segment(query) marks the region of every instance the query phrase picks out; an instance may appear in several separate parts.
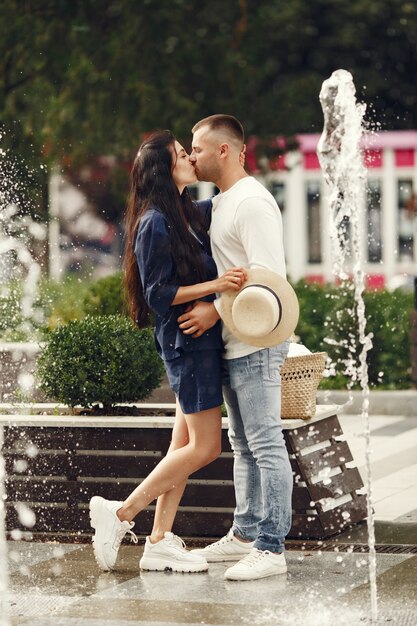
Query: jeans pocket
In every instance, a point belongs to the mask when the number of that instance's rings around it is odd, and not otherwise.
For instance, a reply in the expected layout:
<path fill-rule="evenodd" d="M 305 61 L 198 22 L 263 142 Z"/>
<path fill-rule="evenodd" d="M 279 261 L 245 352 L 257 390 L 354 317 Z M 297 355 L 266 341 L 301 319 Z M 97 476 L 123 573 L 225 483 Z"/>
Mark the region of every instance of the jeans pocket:
<path fill-rule="evenodd" d="M 229 361 L 229 366 L 230 384 L 231 388 L 237 391 L 248 386 L 252 385 L 254 380 L 262 379 L 264 376 L 266 362 L 265 357 L 263 354 L 264 350 L 263 350 L 232 360 L 234 361 Z"/>
<path fill-rule="evenodd" d="M 288 353 L 289 345 L 288 341 L 278 346 L 268 349 L 268 373 L 269 379 L 273 382 L 281 382 L 281 376 L 280 372 L 283 364 Z"/>

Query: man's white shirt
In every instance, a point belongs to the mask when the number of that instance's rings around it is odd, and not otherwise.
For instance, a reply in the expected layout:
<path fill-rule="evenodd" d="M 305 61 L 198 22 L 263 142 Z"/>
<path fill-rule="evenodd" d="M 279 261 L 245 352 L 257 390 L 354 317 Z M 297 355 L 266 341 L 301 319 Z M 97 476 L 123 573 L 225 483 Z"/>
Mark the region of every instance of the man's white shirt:
<path fill-rule="evenodd" d="M 283 241 L 282 220 L 281 213 L 273 195 L 253 177 L 249 176 L 241 179 L 225 192 L 213 198 L 212 220 L 209 232 L 213 257 L 217 266 L 219 276 L 232 267 L 241 267 L 248 268 L 259 267 L 272 270 L 286 278 L 286 270 Z M 231 334 L 223 323 L 223 339 L 225 346 L 225 358 L 230 359 L 244 356 L 256 352 L 259 348 L 242 343 Z M 215 301 L 216 309 L 219 301 Z"/>

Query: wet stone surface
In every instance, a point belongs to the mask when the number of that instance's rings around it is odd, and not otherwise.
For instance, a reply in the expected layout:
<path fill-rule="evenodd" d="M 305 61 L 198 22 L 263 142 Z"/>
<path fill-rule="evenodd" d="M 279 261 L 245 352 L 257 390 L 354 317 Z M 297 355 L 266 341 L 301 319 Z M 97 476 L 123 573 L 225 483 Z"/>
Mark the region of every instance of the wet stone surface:
<path fill-rule="evenodd" d="M 326 626 L 334 623 L 336 611 L 339 624 L 359 625 L 369 623 L 370 606 L 367 556 L 362 554 L 347 554 L 287 551 L 288 573 L 259 581 L 235 582 L 223 580 L 225 564 L 211 565 L 208 573 L 189 575 L 138 571 L 141 548 L 123 544 L 115 572 L 104 573 L 97 569 L 90 545 L 78 546 L 21 542 L 8 542 L 11 562 L 9 606 L 12 625 L 49 626 L 101 625 L 150 624 L 154 626 L 188 624 L 232 625 L 237 624 Z M 379 602 L 379 623 L 416 624 L 417 600 L 415 592 L 417 557 L 409 555 L 378 555 L 377 564 Z"/>

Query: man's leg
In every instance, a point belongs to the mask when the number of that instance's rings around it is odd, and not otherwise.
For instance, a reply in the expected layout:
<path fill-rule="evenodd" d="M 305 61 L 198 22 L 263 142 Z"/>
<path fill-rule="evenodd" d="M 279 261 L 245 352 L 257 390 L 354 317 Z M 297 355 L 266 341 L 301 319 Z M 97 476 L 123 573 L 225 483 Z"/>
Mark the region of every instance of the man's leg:
<path fill-rule="evenodd" d="M 283 436 L 280 414 L 281 408 L 281 387 L 280 370 L 288 351 L 288 344 L 284 343 L 277 347 L 262 350 L 235 361 L 240 361 L 238 368 L 234 363 L 230 369 L 230 383 L 237 396 L 241 420 L 248 447 L 258 468 L 260 477 L 260 488 L 262 495 L 262 508 L 259 515 L 258 534 L 254 548 L 279 553 L 284 551 L 284 539 L 291 526 L 291 502 L 293 481 L 291 468 Z M 247 461 L 246 468 L 252 468 L 251 462 Z"/>
<path fill-rule="evenodd" d="M 249 448 L 240 411 L 238 397 L 235 390 L 231 387 L 230 372 L 234 378 L 239 377 L 240 368 L 246 369 L 245 361 L 238 359 L 224 360 L 223 395 L 227 410 L 229 422 L 229 439 L 234 455 L 234 480 L 236 504 L 232 529 L 233 535 L 241 540 L 254 541 L 258 535 L 258 522 L 263 518 L 263 512 L 260 470 Z"/>
<path fill-rule="evenodd" d="M 258 535 L 252 550 L 235 565 L 227 569 L 224 575 L 228 580 L 249 580 L 260 579 L 287 572 L 284 552 L 284 540 L 291 526 L 292 472 L 283 436 L 280 416 L 281 406 L 281 393 L 280 370 L 289 348 L 286 343 L 275 348 L 265 349 L 244 357 L 238 371 L 231 372 L 231 384 L 237 395 L 242 422 L 248 446 L 259 469 L 262 498 L 262 517 L 258 523 Z"/>

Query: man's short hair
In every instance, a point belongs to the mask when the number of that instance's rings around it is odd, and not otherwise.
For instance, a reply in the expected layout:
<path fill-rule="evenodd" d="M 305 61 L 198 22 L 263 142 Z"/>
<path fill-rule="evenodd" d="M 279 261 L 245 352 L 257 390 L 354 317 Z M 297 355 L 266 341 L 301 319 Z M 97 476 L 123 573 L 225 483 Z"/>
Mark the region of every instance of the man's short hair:
<path fill-rule="evenodd" d="M 216 114 L 205 118 L 196 123 L 192 129 L 192 133 L 194 133 L 201 128 L 207 126 L 209 130 L 215 131 L 219 130 L 223 130 L 240 144 L 244 144 L 244 130 L 242 125 L 238 119 L 233 116 L 224 114 Z"/>

